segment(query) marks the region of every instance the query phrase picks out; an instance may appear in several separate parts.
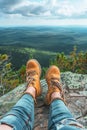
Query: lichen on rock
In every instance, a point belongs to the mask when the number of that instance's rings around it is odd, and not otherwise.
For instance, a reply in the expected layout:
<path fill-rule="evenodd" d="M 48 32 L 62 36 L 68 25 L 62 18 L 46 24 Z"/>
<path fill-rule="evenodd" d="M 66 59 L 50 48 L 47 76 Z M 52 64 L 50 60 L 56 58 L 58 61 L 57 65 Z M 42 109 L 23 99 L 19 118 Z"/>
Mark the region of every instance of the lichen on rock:
<path fill-rule="evenodd" d="M 65 94 L 65 97 L 67 105 L 70 110 L 76 119 L 87 128 L 87 75 L 77 74 L 69 72 L 64 72 L 66 73 L 61 73 L 61 82 L 62 82 Z M 37 100 L 38 104 L 36 105 L 35 106 L 35 123 L 34 130 L 40 130 L 38 129 L 46 130 L 47 128 L 49 112 L 49 107 L 44 104 L 44 98 L 46 94 L 47 90 L 47 84 L 44 78 L 42 81 L 41 79 L 41 85 L 43 90 L 42 94 Z M 13 107 L 13 106 L 21 97 L 25 89 L 26 83 L 21 85 L 20 85 L 16 88 L 8 93 L 1 97 L 0 98 L 0 116 L 2 116 Z"/>

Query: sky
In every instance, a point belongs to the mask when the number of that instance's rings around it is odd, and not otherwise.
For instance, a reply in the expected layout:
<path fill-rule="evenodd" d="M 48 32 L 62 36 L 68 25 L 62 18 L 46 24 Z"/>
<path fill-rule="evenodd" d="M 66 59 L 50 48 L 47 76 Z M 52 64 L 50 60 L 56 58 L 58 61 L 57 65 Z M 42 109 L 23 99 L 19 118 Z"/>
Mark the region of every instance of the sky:
<path fill-rule="evenodd" d="M 66 26 L 70 25 L 87 26 L 87 0 L 0 0 L 0 26 L 36 26 L 41 25 L 58 26 Z"/>

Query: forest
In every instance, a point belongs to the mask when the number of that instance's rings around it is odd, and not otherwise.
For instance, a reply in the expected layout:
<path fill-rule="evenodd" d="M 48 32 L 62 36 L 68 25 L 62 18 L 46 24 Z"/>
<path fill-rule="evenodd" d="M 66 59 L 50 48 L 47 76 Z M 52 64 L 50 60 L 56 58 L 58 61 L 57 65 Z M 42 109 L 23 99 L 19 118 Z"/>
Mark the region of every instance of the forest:
<path fill-rule="evenodd" d="M 87 27 L 42 27 L 38 26 L 36 27 L 16 27 L 0 28 L 0 96 L 1 96 L 8 92 L 19 85 L 25 82 L 26 72 L 26 63 L 29 59 L 33 58 L 38 60 L 41 65 L 42 69 L 42 72 L 41 79 L 44 78 L 45 73 L 48 67 L 53 64 L 59 67 L 62 73 L 63 72 L 70 71 L 74 73 L 87 74 Z"/>
<path fill-rule="evenodd" d="M 51 65 L 55 65 L 59 67 L 61 72 L 71 71 L 71 72 L 83 74 L 87 74 L 87 52 L 81 52 L 83 51 L 77 52 L 77 48 L 75 45 L 72 51 L 71 51 L 69 55 L 65 55 L 64 52 L 58 53 L 60 52 L 56 53 L 52 53 L 50 56 L 50 52 L 44 52 L 44 50 L 42 54 L 41 54 L 39 50 L 39 52 L 32 49 L 32 51 L 30 51 L 30 55 L 27 56 L 28 60 L 32 58 L 36 58 L 35 57 L 37 53 L 37 56 L 40 56 L 45 54 L 46 57 L 45 58 L 49 59 L 49 63 L 48 66 L 42 66 L 42 73 L 41 78 L 44 78 L 47 68 Z M 26 64 L 24 64 L 20 65 L 18 69 L 15 67 L 11 61 L 12 61 L 12 59 L 11 55 L 4 54 L 0 54 L 0 96 L 1 96 L 18 86 L 20 84 L 24 83 L 26 80 Z M 24 53 L 22 53 L 22 56 L 19 52 L 20 59 L 22 59 L 24 58 L 25 61 L 26 54 Z M 15 62 L 17 62 L 18 64 L 19 66 L 19 61 L 16 61 L 16 59 L 15 57 Z M 18 53 L 15 52 L 16 56 Z M 44 62 L 42 57 L 41 61 L 42 60 Z M 28 51 L 30 50 L 26 48 Z M 24 51 L 23 49 L 22 52 Z M 38 57 L 37 58 L 38 61 Z"/>

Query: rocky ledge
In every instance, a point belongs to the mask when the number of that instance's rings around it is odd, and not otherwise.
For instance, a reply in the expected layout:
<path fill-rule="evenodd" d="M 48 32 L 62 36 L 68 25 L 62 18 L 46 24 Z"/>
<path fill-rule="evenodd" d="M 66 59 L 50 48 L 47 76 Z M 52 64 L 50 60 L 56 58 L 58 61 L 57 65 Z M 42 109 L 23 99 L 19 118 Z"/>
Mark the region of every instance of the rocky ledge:
<path fill-rule="evenodd" d="M 77 74 L 69 72 L 66 72 L 61 74 L 61 82 L 63 85 L 65 96 L 66 102 L 68 107 L 74 116 L 78 121 L 79 122 L 84 125 L 85 128 L 87 128 L 87 75 Z M 42 94 L 37 100 L 37 105 L 35 105 L 35 123 L 34 130 L 47 130 L 48 119 L 49 113 L 49 106 L 46 106 L 44 103 L 44 98 L 47 91 L 47 85 L 45 79 L 44 79 L 42 80 L 41 81 L 41 85 L 43 89 L 43 93 Z M 23 92 L 25 89 L 26 84 L 22 84 L 10 92 L 5 95 L 1 97 L 0 98 L 0 118 L 4 114 L 16 103 L 23 93 Z"/>

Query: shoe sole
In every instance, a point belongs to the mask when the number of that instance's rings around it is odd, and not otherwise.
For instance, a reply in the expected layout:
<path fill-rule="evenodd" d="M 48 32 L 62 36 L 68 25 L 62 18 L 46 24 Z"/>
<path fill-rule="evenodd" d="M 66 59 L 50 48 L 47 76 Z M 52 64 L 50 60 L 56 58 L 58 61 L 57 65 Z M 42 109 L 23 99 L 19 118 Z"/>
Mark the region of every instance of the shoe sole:
<path fill-rule="evenodd" d="M 41 75 L 41 70 L 42 72 L 41 67 L 41 66 L 37 60 L 35 59 L 31 59 L 35 62 L 37 63 L 35 64 L 38 64 L 40 71 L 39 78 Z"/>
<path fill-rule="evenodd" d="M 53 65 L 49 67 L 46 73 L 45 78 L 46 78 L 48 73 L 50 69 L 51 68 L 55 66 L 56 67 L 58 66 Z"/>
<path fill-rule="evenodd" d="M 39 67 L 40 72 L 39 77 L 41 76 L 41 70 L 42 72 L 41 67 L 41 66 L 37 60 L 36 59 L 32 59 L 27 61 L 34 61 Z"/>

